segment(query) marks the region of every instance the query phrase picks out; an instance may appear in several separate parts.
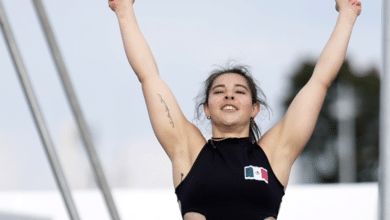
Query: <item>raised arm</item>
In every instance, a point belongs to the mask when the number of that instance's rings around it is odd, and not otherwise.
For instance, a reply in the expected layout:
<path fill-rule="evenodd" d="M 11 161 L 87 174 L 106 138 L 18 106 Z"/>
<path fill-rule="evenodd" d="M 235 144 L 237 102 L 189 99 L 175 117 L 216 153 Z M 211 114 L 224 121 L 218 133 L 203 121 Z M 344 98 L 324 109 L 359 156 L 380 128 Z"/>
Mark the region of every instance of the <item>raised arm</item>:
<path fill-rule="evenodd" d="M 149 47 L 138 26 L 133 7 L 134 0 L 109 0 L 109 6 L 117 15 L 120 27 L 123 42 L 126 54 L 130 64 L 142 85 L 143 92 L 153 130 L 157 138 L 172 161 L 172 158 L 185 146 L 188 139 L 188 133 L 197 129 L 184 116 L 174 96 L 169 88 L 160 77 L 156 62 Z"/>
<path fill-rule="evenodd" d="M 318 61 L 313 74 L 313 79 L 317 80 L 321 83 L 328 89 L 336 77 L 344 61 L 344 60 L 354 24 L 357 18 L 361 12 L 361 2 L 357 0 L 336 0 L 336 10 L 339 11 L 339 15 L 336 26 L 332 35 L 330 39 L 326 45 Z"/>
<path fill-rule="evenodd" d="M 336 0 L 337 5 L 336 8 L 339 12 L 339 15 L 336 26 L 317 63 L 313 74 L 308 83 L 302 89 L 294 99 L 288 109 L 284 118 L 274 127 L 264 135 L 259 144 L 266 144 L 270 143 L 277 146 L 275 151 L 283 152 L 285 158 L 292 164 L 298 156 L 307 143 L 313 132 L 320 110 L 322 106 L 328 89 L 336 77 L 344 60 L 350 38 L 355 21 L 361 11 L 361 5 L 360 1 L 354 0 Z"/>
<path fill-rule="evenodd" d="M 159 75 L 159 74 L 156 62 L 149 47 L 138 26 L 135 15 L 133 5 L 135 0 L 109 0 L 109 5 L 112 10 L 116 13 L 119 23 L 123 42 L 125 51 L 129 62 L 131 66 L 136 74 L 141 84 L 145 78 Z"/>

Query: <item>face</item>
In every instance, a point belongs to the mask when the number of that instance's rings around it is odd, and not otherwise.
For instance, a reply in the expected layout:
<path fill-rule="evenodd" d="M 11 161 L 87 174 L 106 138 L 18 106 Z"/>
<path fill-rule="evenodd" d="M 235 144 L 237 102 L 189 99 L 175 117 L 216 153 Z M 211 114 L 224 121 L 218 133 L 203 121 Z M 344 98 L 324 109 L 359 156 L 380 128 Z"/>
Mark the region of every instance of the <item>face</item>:
<path fill-rule="evenodd" d="M 260 109 L 259 104 L 252 104 L 251 92 L 245 78 L 238 74 L 230 73 L 228 74 L 224 74 L 216 78 L 213 83 L 210 90 L 208 104 L 204 106 L 205 112 L 207 117 L 211 117 L 213 124 L 218 125 L 232 126 L 237 125 L 245 125 L 249 123 L 251 117 L 255 118 Z"/>

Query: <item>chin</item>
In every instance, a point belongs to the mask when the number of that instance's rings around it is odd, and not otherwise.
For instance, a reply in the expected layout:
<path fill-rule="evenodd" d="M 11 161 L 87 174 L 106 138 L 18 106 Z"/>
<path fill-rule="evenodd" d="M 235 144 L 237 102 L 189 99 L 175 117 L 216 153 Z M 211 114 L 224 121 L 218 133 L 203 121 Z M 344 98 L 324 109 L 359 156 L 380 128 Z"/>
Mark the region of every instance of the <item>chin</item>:
<path fill-rule="evenodd" d="M 234 126 L 240 123 L 239 122 L 238 120 L 225 120 L 221 122 L 223 123 L 222 124 L 226 126 L 230 126 L 228 127 Z"/>
<path fill-rule="evenodd" d="M 224 122 L 223 125 L 227 127 L 233 127 L 238 123 L 232 123 Z"/>

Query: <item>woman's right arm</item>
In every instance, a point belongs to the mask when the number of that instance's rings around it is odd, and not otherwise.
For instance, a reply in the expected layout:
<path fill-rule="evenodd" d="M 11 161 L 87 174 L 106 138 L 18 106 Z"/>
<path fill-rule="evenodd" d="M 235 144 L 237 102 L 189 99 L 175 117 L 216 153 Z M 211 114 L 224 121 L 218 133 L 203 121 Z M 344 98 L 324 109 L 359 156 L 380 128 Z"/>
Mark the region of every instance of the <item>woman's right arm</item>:
<path fill-rule="evenodd" d="M 119 23 L 126 54 L 130 64 L 142 85 L 142 88 L 153 130 L 157 138 L 172 161 L 175 155 L 183 152 L 188 144 L 188 140 L 193 133 L 201 134 L 197 128 L 185 118 L 173 94 L 169 88 L 160 77 L 156 62 L 144 37 L 139 29 L 135 16 L 133 6 L 134 0 L 109 0 L 110 8 L 114 10 L 118 18 Z"/>
<path fill-rule="evenodd" d="M 129 62 L 141 83 L 147 78 L 159 75 L 157 66 L 156 62 L 144 37 L 139 29 L 136 19 L 133 7 L 134 0 L 109 0 L 109 4 L 112 10 L 116 13 L 119 23 L 123 42 L 125 51 Z"/>

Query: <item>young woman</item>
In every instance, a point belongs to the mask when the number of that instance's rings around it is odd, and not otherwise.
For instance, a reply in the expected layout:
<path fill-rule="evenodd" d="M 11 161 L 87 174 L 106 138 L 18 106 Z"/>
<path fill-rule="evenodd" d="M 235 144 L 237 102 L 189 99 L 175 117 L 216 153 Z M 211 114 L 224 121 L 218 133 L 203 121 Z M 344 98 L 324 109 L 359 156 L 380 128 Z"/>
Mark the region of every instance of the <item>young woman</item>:
<path fill-rule="evenodd" d="M 186 119 L 169 88 L 160 77 L 155 60 L 137 24 L 133 8 L 134 0 L 109 0 L 109 6 L 116 14 L 118 18 L 125 50 L 129 61 L 141 84 L 152 126 L 157 138 L 171 160 L 173 169 L 173 181 L 183 219 L 211 220 L 216 219 L 232 220 L 243 219 L 247 220 L 264 219 L 269 220 L 276 219 L 284 192 L 288 182 L 291 167 L 311 136 L 328 89 L 335 78 L 344 60 L 354 23 L 361 12 L 361 2 L 357 0 L 336 0 L 336 10 L 340 12 L 335 29 L 323 51 L 310 80 L 295 98 L 282 120 L 258 139 L 258 130 L 254 120 L 264 102 L 258 94 L 262 94 L 253 81 L 246 68 L 242 66 L 233 66 L 214 72 L 206 81 L 204 98 L 201 104 L 207 117 L 212 122 L 212 137 L 208 142 L 197 127 Z"/>

